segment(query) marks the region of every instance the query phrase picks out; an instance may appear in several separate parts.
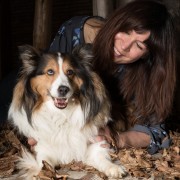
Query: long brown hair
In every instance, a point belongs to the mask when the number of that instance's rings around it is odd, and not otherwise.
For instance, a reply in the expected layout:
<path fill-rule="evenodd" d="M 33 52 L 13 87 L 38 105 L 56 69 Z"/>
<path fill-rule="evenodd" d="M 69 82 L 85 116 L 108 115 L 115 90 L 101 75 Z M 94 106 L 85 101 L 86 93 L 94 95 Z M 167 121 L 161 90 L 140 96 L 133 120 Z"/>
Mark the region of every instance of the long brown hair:
<path fill-rule="evenodd" d="M 100 73 L 101 77 L 107 78 L 107 74 L 118 80 L 118 92 L 126 103 L 127 107 L 133 107 L 133 111 L 131 108 L 131 117 L 133 122 L 146 123 L 157 123 L 165 120 L 171 111 L 176 78 L 175 61 L 175 50 L 174 27 L 172 19 L 165 5 L 154 1 L 134 1 L 121 8 L 117 9 L 107 21 L 97 35 L 93 45 L 93 49 L 95 56 L 94 65 L 96 69 Z M 145 31 L 149 31 L 151 32 L 150 36 L 146 42 L 149 51 L 148 55 L 131 64 L 123 65 L 118 65 L 113 63 L 113 55 L 114 37 L 119 32 L 126 32 L 134 29 L 137 33 L 141 33 Z M 116 70 L 114 74 L 114 66 Z"/>

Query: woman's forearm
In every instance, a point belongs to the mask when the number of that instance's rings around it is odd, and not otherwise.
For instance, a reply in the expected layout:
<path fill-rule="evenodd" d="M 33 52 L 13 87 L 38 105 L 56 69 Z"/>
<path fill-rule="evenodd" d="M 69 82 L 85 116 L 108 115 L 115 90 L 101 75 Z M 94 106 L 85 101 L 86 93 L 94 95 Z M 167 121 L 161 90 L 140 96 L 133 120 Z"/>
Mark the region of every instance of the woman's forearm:
<path fill-rule="evenodd" d="M 126 131 L 128 132 L 119 133 L 116 137 L 116 141 L 118 148 L 127 148 L 131 147 L 140 148 L 144 148 L 149 146 L 150 142 L 151 139 L 149 135 L 145 133 L 134 131 Z"/>

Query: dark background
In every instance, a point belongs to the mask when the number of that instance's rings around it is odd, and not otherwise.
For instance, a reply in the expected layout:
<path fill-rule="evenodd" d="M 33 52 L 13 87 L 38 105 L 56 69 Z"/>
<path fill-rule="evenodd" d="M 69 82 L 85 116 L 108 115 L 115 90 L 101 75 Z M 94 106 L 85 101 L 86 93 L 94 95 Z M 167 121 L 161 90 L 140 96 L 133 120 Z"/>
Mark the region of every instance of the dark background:
<path fill-rule="evenodd" d="M 1 65 L 0 74 L 0 79 L 7 75 L 13 69 L 18 66 L 18 55 L 17 46 L 24 44 L 28 44 L 33 45 L 33 28 L 34 18 L 35 0 L 0 0 L 0 50 L 0 61 Z M 53 0 L 52 23 L 52 32 L 51 39 L 53 39 L 60 25 L 65 21 L 74 16 L 81 15 L 92 15 L 92 0 Z"/>

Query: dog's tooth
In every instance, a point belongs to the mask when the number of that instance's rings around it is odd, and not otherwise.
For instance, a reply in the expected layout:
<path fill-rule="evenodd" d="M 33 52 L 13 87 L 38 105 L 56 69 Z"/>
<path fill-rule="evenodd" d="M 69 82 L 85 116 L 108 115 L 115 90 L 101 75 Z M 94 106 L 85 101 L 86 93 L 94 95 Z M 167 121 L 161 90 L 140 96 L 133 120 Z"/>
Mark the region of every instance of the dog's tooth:
<path fill-rule="evenodd" d="M 56 104 L 58 102 L 57 98 L 54 98 Z"/>

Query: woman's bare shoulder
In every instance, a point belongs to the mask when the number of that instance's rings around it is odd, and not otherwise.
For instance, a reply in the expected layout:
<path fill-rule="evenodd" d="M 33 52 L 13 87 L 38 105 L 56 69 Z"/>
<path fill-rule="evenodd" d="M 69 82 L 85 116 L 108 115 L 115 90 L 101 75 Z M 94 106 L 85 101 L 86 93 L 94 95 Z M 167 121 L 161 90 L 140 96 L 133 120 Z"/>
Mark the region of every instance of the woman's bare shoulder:
<path fill-rule="evenodd" d="M 94 17 L 92 17 L 88 19 L 87 20 L 84 25 L 84 39 L 86 43 L 93 43 L 94 40 L 97 34 L 101 28 L 104 24 L 104 20 L 100 18 Z"/>

